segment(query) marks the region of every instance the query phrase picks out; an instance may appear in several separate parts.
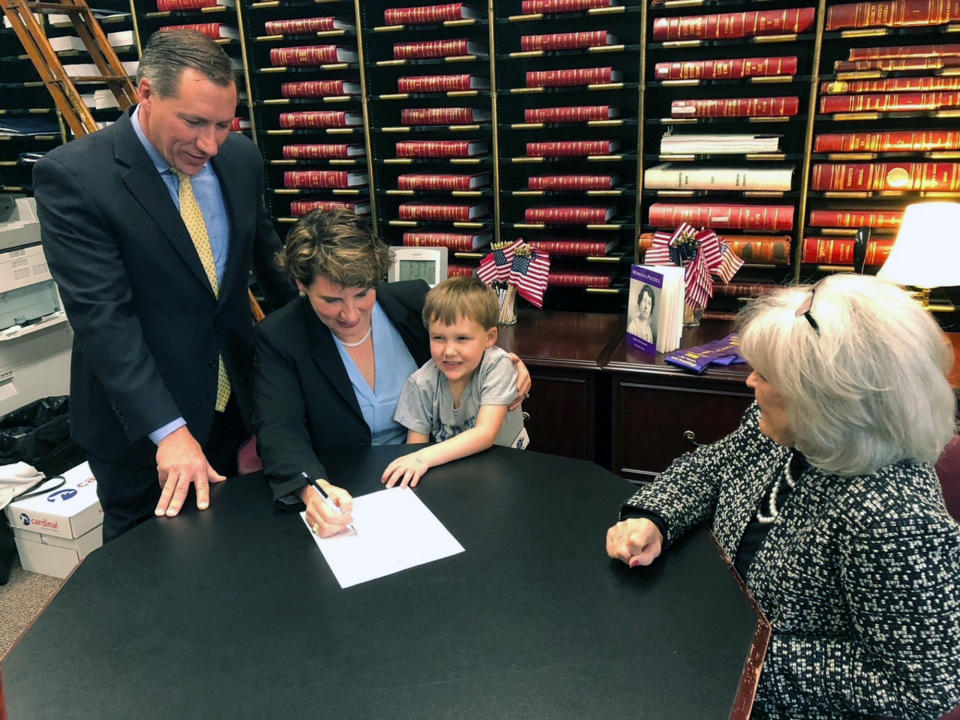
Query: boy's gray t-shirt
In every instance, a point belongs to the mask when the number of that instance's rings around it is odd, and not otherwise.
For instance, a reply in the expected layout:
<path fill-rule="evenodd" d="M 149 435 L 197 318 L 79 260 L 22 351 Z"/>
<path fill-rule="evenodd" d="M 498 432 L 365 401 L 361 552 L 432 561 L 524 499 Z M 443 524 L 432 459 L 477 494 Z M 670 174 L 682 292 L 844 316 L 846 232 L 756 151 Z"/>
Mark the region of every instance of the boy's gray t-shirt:
<path fill-rule="evenodd" d="M 485 350 L 484 355 L 462 396 L 460 408 L 455 409 L 447 378 L 431 359 L 408 378 L 401 393 L 393 419 L 410 430 L 432 436 L 435 441 L 441 442 L 474 427 L 481 405 L 509 405 L 516 397 L 516 368 L 506 352 L 496 345 Z M 522 410 L 518 408 L 508 412 L 503 425 L 495 440 L 495 445 L 512 446 L 523 428 Z"/>

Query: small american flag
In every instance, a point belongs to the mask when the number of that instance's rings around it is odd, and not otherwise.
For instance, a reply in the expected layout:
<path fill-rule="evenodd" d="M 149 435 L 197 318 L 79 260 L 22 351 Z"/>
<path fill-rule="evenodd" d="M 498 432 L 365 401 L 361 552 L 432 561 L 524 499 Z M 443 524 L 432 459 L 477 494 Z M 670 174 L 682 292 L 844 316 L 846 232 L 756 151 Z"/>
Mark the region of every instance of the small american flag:
<path fill-rule="evenodd" d="M 550 263 L 549 255 L 524 248 L 525 252 L 518 252 L 514 255 L 509 276 L 509 283 L 517 287 L 518 293 L 538 308 L 542 309 L 543 303 L 543 296 L 548 284 Z"/>
<path fill-rule="evenodd" d="M 478 268 L 477 273 L 481 280 L 489 285 L 495 282 L 507 282 L 510 276 L 510 270 L 516 248 L 524 242 L 521 238 L 512 243 L 506 244 L 503 248 L 495 249 L 484 257 Z"/>

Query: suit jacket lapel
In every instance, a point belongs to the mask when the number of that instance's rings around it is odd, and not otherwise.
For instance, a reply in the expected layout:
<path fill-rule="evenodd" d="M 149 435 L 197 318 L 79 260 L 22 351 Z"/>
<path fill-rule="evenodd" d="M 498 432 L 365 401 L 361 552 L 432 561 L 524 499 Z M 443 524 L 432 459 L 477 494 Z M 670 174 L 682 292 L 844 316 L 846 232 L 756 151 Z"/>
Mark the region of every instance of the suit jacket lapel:
<path fill-rule="evenodd" d="M 400 334 L 407 348 L 418 367 L 424 364 L 430 356 L 425 343 L 426 332 L 423 326 L 422 315 L 401 303 L 394 295 L 388 285 L 381 284 L 377 289 L 377 300 L 391 322 Z"/>
<path fill-rule="evenodd" d="M 238 222 L 239 210 L 244 202 L 248 203 L 252 201 L 250 196 L 244 197 L 239 180 L 242 176 L 243 170 L 237 163 L 232 161 L 230 153 L 215 155 L 211 160 L 212 165 L 220 185 L 229 219 L 229 238 L 226 262 L 221 285 L 227 287 L 232 287 L 231 283 L 234 282 L 234 275 L 239 272 L 249 272 L 249 268 L 243 268 L 240 260 L 246 255 L 242 250 L 244 239 L 241 235 L 240 223 Z M 260 198 L 255 198 L 258 203 Z"/>
<path fill-rule="evenodd" d="M 362 412 L 350 379 L 330 330 L 319 319 L 306 297 L 300 297 L 299 301 L 307 333 L 307 341 L 310 354 L 315 364 L 358 417 L 363 420 Z"/>
<path fill-rule="evenodd" d="M 166 186 L 136 135 L 128 111 L 116 123 L 117 129 L 114 142 L 115 162 L 129 169 L 123 174 L 123 182 L 137 201 L 158 226 L 198 280 L 207 286 L 213 292 L 194 245 Z"/>

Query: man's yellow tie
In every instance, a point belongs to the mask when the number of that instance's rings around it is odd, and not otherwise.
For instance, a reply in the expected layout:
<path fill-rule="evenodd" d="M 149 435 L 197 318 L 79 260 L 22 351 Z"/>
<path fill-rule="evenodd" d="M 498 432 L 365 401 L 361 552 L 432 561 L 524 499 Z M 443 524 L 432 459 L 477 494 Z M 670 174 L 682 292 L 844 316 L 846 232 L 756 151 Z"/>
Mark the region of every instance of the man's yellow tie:
<path fill-rule="evenodd" d="M 205 221 L 193 190 L 190 177 L 179 171 L 173 170 L 179 179 L 179 192 L 180 210 L 183 220 L 192 240 L 215 295 L 219 298 L 219 287 L 216 267 Z M 215 409 L 222 412 L 226 407 L 230 396 L 231 388 L 221 353 L 218 359 L 218 385 Z"/>

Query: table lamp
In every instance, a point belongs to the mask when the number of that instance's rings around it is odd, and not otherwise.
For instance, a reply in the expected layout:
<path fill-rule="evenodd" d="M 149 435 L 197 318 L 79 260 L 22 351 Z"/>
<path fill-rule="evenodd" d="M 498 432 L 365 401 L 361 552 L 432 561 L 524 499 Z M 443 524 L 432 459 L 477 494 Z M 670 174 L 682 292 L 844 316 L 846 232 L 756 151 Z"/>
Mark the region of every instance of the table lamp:
<path fill-rule="evenodd" d="M 899 232 L 887 260 L 877 273 L 878 277 L 903 285 L 919 288 L 919 299 L 924 308 L 929 310 L 948 309 L 931 306 L 929 301 L 931 288 L 960 285 L 960 202 L 923 202 L 910 205 L 905 210 Z"/>

